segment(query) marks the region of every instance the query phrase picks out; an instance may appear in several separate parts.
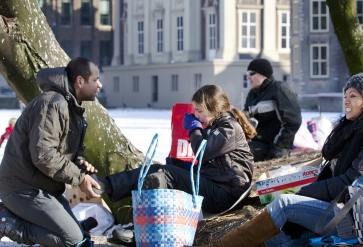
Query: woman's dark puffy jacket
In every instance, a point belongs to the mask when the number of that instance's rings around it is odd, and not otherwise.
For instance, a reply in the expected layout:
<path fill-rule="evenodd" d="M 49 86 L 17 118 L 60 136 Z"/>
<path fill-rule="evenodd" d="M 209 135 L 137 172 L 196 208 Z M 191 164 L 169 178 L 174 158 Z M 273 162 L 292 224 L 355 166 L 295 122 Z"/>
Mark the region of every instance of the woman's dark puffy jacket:
<path fill-rule="evenodd" d="M 250 186 L 253 174 L 253 156 L 250 151 L 245 135 L 240 124 L 228 113 L 224 113 L 214 121 L 213 124 L 202 131 L 198 129 L 190 133 L 190 141 L 192 149 L 195 153 L 200 143 L 203 139 L 207 139 L 207 144 L 203 158 L 201 169 L 201 176 L 210 179 L 224 189 L 234 197 L 239 198 Z"/>

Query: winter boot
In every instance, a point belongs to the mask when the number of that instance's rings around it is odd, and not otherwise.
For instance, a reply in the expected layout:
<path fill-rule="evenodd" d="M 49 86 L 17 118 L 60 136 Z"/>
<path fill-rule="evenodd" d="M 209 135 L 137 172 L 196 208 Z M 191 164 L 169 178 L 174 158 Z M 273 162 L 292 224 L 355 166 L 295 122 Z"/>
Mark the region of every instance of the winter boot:
<path fill-rule="evenodd" d="M 131 246 L 136 246 L 136 244 L 134 232 L 134 226 L 129 226 L 131 227 L 121 228 L 117 228 L 113 230 L 111 234 L 112 236 L 110 239 L 109 237 L 107 241 L 113 244 Z"/>
<path fill-rule="evenodd" d="M 18 243 L 22 243 L 22 233 L 20 230 L 20 226 L 23 220 L 14 214 L 8 209 L 5 206 L 1 201 L 0 203 L 0 239 L 5 236 L 14 241 Z"/>
<path fill-rule="evenodd" d="M 265 209 L 263 212 L 251 220 L 247 222 L 243 225 L 228 233 L 224 237 L 209 244 L 201 247 L 260 247 L 265 246 L 264 243 L 267 240 L 278 234 L 279 234 L 280 230 L 276 226 L 269 213 Z"/>
<path fill-rule="evenodd" d="M 158 172 L 152 173 L 146 176 L 144 181 L 142 189 L 144 190 L 159 189 L 167 189 L 167 183 L 164 172 L 163 173 L 162 169 L 159 169 Z"/>

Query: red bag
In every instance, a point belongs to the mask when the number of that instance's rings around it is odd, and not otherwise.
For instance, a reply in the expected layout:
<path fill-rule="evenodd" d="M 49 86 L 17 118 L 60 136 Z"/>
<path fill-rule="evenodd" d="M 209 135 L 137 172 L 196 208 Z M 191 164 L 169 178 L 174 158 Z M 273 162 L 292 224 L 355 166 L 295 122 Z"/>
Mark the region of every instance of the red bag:
<path fill-rule="evenodd" d="M 173 106 L 172 110 L 171 127 L 172 132 L 171 145 L 171 149 L 168 157 L 177 158 L 181 160 L 192 162 L 194 157 L 194 154 L 191 148 L 189 141 L 188 131 L 183 128 L 183 119 L 186 112 L 194 114 L 195 112 L 192 104 L 184 103 L 178 103 Z"/>

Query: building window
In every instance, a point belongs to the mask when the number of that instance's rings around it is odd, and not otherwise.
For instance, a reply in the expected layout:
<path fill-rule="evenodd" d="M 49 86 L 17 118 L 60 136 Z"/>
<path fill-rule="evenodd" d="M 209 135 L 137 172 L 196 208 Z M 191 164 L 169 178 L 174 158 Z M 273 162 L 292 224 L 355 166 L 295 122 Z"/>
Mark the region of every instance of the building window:
<path fill-rule="evenodd" d="M 133 92 L 139 92 L 139 76 L 134 76 L 133 79 Z"/>
<path fill-rule="evenodd" d="M 72 0 L 62 0 L 61 7 L 61 25 L 71 25 L 72 11 Z"/>
<path fill-rule="evenodd" d="M 357 13 L 360 25 L 361 24 L 363 24 L 363 0 L 358 0 L 356 1 L 357 7 Z"/>
<path fill-rule="evenodd" d="M 241 31 L 241 41 L 242 41 L 241 45 L 242 49 L 255 49 L 256 47 L 256 30 L 257 26 L 256 19 L 256 12 L 252 12 L 248 11 L 246 12 L 242 12 Z"/>
<path fill-rule="evenodd" d="M 45 6 L 46 8 L 45 0 L 38 0 L 38 3 L 39 7 L 44 14 L 45 14 L 45 8 L 46 10 Z"/>
<path fill-rule="evenodd" d="M 244 74 L 243 77 L 243 89 L 248 89 L 249 87 L 248 79 L 247 78 L 247 74 Z"/>
<path fill-rule="evenodd" d="M 92 41 L 81 41 L 81 57 L 84 57 L 90 59 L 91 61 L 93 56 L 92 51 L 93 51 L 92 46 Z"/>
<path fill-rule="evenodd" d="M 172 75 L 172 91 L 178 91 L 178 75 Z"/>
<path fill-rule="evenodd" d="M 81 5 L 81 25 L 83 25 L 90 26 L 92 23 L 92 0 L 82 0 Z"/>
<path fill-rule="evenodd" d="M 310 27 L 312 32 L 324 31 L 328 31 L 328 12 L 326 2 L 325 0 L 311 0 L 311 27 Z"/>
<path fill-rule="evenodd" d="M 114 77 L 113 80 L 114 84 L 113 82 L 113 92 L 120 92 L 120 78 L 118 77 Z"/>
<path fill-rule="evenodd" d="M 292 54 L 293 60 L 293 64 L 292 73 L 294 78 L 298 78 L 299 74 L 300 60 L 299 46 L 295 45 L 293 48 L 293 52 Z"/>
<path fill-rule="evenodd" d="M 158 100 L 158 76 L 152 76 L 152 102 L 157 102 Z"/>
<path fill-rule="evenodd" d="M 100 58 L 99 64 L 102 71 L 102 67 L 110 65 L 112 54 L 112 41 L 106 40 L 101 40 L 99 43 L 99 60 Z"/>
<path fill-rule="evenodd" d="M 162 53 L 163 51 L 163 21 L 162 19 L 158 19 L 157 22 L 157 53 Z"/>
<path fill-rule="evenodd" d="M 144 52 L 144 41 L 143 37 L 144 39 L 143 26 L 143 21 L 140 21 L 137 23 L 138 27 L 137 26 L 138 34 L 138 54 L 143 54 Z"/>
<path fill-rule="evenodd" d="M 62 48 L 66 53 L 69 57 L 73 57 L 73 40 L 62 40 L 61 42 L 60 40 L 60 45 Z"/>
<path fill-rule="evenodd" d="M 216 16 L 215 13 L 213 13 L 209 15 L 209 49 L 211 50 L 215 50 L 216 48 L 216 19 L 215 21 Z"/>
<path fill-rule="evenodd" d="M 324 44 L 317 44 L 315 45 L 311 45 L 311 77 L 328 77 L 328 56 L 329 58 L 328 49 L 328 45 Z"/>
<path fill-rule="evenodd" d="M 110 0 L 100 0 L 99 10 L 100 12 L 100 24 L 103 25 L 111 25 L 111 7 Z"/>
<path fill-rule="evenodd" d="M 284 76 L 283 74 L 283 78 L 282 81 L 286 83 L 288 83 L 289 75 L 285 74 Z"/>
<path fill-rule="evenodd" d="M 280 17 L 280 40 L 279 45 L 280 49 L 290 49 L 290 16 L 288 12 L 281 12 Z"/>
<path fill-rule="evenodd" d="M 197 91 L 200 87 L 201 89 L 202 81 L 202 74 L 198 74 L 200 73 L 196 74 L 195 75 L 195 87 Z"/>
<path fill-rule="evenodd" d="M 181 16 L 179 17 L 177 17 L 177 51 L 183 51 L 183 17 Z"/>
<path fill-rule="evenodd" d="M 293 17 L 292 23 L 293 21 L 292 25 L 293 33 L 298 33 L 299 29 L 299 4 L 298 0 L 293 0 L 292 9 L 293 7 L 292 11 Z"/>

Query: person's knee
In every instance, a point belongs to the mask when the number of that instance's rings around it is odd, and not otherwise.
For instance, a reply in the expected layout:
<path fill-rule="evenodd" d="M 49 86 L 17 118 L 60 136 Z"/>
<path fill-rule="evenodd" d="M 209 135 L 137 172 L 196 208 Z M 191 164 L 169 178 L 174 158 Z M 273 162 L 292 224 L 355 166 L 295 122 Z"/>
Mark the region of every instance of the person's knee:
<path fill-rule="evenodd" d="M 293 204 L 293 197 L 296 195 L 292 194 L 279 194 L 267 207 L 269 212 L 273 211 L 274 209 L 279 208 L 281 209 L 286 207 L 289 205 Z"/>
<path fill-rule="evenodd" d="M 76 229 L 78 230 L 71 231 L 67 231 L 67 235 L 61 236 L 60 235 L 61 240 L 65 245 L 66 246 L 76 246 L 84 240 L 84 235 L 82 230 L 80 229 Z"/>

